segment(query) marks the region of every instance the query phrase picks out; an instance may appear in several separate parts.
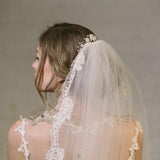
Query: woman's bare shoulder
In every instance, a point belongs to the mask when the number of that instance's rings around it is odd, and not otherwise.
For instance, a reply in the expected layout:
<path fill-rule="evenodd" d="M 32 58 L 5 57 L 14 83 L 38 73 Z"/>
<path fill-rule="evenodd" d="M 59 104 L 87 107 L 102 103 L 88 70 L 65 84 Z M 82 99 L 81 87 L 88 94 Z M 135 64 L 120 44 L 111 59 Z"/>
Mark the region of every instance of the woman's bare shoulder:
<path fill-rule="evenodd" d="M 22 135 L 17 131 L 18 127 L 23 126 L 24 131 L 24 138 L 25 140 L 28 144 L 28 149 L 31 154 L 30 155 L 31 158 L 34 157 L 34 159 L 39 158 L 35 155 L 41 155 L 41 157 L 44 157 L 48 147 L 49 147 L 50 143 L 50 138 L 49 133 L 52 127 L 48 122 L 44 121 L 38 122 L 37 124 L 33 125 L 32 126 L 31 120 L 27 120 L 25 121 L 25 125 L 24 127 L 22 123 L 22 120 L 18 120 L 11 126 L 8 132 L 7 144 L 8 156 L 8 160 L 17 159 L 21 159 L 21 160 L 25 159 L 25 158 L 22 152 L 18 152 L 18 149 L 22 143 Z M 37 154 L 37 147 L 39 151 L 42 151 L 38 154 Z M 21 131 L 23 132 L 22 129 Z"/>
<path fill-rule="evenodd" d="M 22 121 L 21 123 L 21 120 L 16 121 L 10 128 L 9 127 L 7 138 L 7 150 L 8 160 L 21 159 L 23 159 L 23 155 L 19 152 L 18 153 L 18 148 L 21 142 L 21 139 L 20 134 L 19 134 L 16 132 L 15 131 L 16 128 L 21 125 Z"/>
<path fill-rule="evenodd" d="M 10 146 L 15 146 L 19 143 L 17 142 L 20 142 L 20 135 L 15 132 L 15 129 L 19 126 L 21 125 L 21 120 L 16 121 L 10 128 L 9 127 L 7 139 L 9 147 Z"/>
<path fill-rule="evenodd" d="M 30 121 L 27 121 L 26 130 L 26 138 L 31 138 L 40 139 L 38 138 L 43 139 L 47 138 L 46 137 L 48 138 L 49 134 L 49 131 L 52 129 L 52 125 L 49 123 L 45 121 L 41 121 L 34 125 L 32 125 L 31 119 Z"/>

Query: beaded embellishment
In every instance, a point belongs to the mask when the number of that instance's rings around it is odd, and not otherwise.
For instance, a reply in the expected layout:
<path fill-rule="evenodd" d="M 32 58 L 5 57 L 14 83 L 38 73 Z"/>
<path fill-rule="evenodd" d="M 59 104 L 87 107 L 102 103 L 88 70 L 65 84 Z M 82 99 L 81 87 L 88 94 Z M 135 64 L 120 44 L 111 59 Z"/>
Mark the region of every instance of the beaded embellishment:
<path fill-rule="evenodd" d="M 77 50 L 79 53 L 80 50 L 84 45 L 85 44 L 89 42 L 93 42 L 97 40 L 98 40 L 96 36 L 94 34 L 91 34 L 87 35 L 84 39 L 83 37 L 83 41 L 79 43 L 80 44 L 76 47 L 78 48 Z"/>

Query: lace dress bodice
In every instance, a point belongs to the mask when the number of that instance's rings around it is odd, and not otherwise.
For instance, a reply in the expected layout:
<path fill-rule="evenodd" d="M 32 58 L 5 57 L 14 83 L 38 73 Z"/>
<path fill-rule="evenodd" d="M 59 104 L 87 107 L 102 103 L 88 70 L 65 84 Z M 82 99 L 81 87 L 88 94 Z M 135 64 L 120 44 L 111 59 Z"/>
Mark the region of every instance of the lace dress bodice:
<path fill-rule="evenodd" d="M 47 151 L 45 160 L 63 160 L 64 158 L 64 153 L 65 155 L 64 149 L 59 146 L 59 131 L 63 123 L 64 124 L 68 125 L 71 127 L 71 131 L 73 135 L 74 135 L 82 131 L 84 129 L 80 126 L 76 126 L 71 124 L 67 124 L 65 121 L 64 115 L 67 113 L 68 113 L 68 118 L 70 113 L 71 112 L 65 112 L 65 109 L 60 111 L 63 113 L 61 116 L 57 114 L 55 114 L 54 119 L 47 110 L 42 116 L 38 116 L 32 123 L 37 123 L 44 120 L 47 121 L 51 121 L 52 127 L 52 128 L 50 131 L 50 137 L 51 145 L 48 151 Z M 27 119 L 20 117 L 21 121 L 21 125 L 17 128 L 16 127 L 15 132 L 18 132 L 21 136 L 21 144 L 18 149 L 18 152 L 22 152 L 24 154 L 25 160 L 29 160 L 30 158 L 31 151 L 29 151 L 28 146 L 29 142 L 24 138 L 25 134 L 25 127 L 29 124 Z M 132 139 L 131 145 L 128 150 L 129 150 L 130 155 L 128 158 L 128 160 L 135 160 L 135 156 L 134 154 L 136 150 L 139 150 L 138 137 L 138 136 L 141 131 L 141 133 L 143 132 L 141 124 L 137 121 L 134 122 L 136 122 L 135 133 L 136 133 Z M 113 121 L 112 117 L 107 117 L 107 118 L 100 122 L 96 122 L 92 124 L 88 129 L 87 127 L 87 131 L 92 132 L 101 124 L 107 123 L 110 127 L 113 127 Z M 49 116 L 51 119 L 48 118 Z M 62 116 L 63 114 L 63 118 Z"/>

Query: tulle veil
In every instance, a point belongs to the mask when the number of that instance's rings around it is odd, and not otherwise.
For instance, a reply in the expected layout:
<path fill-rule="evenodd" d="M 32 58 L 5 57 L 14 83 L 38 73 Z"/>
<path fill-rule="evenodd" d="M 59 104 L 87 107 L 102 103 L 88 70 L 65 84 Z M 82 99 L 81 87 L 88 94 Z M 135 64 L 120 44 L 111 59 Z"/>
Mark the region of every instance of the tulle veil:
<path fill-rule="evenodd" d="M 134 160 L 150 160 L 149 149 L 149 134 L 146 110 L 142 94 L 136 78 L 134 76 L 123 62 L 115 50 L 106 42 L 102 40 L 97 40 L 92 34 L 90 37 L 85 39 L 85 43 L 81 44 L 78 54 L 72 63 L 70 71 L 66 78 L 62 88 L 62 93 L 57 104 L 54 109 L 55 110 L 46 111 L 44 115 L 52 118 L 52 130 L 50 131 L 51 141 L 51 145 L 46 155 L 46 160 L 52 160 L 53 156 L 57 160 Z"/>

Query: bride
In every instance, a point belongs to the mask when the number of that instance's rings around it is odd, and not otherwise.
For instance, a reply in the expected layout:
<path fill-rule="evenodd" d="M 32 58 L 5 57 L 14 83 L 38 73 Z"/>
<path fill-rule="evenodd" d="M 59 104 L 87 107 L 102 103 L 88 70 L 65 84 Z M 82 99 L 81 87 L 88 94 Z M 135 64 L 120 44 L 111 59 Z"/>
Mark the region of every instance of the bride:
<path fill-rule="evenodd" d="M 35 70 L 35 86 L 46 107 L 45 113 L 26 118 L 20 117 L 20 120 L 12 125 L 8 132 L 8 160 L 149 160 L 148 149 L 148 132 L 145 108 L 139 87 L 134 77 L 119 56 L 111 46 L 103 40 L 99 40 L 95 34 L 90 30 L 78 24 L 58 23 L 46 29 L 39 37 L 39 45 L 36 51 L 36 59 L 32 66 Z M 57 95 L 57 102 L 54 107 L 51 103 L 48 94 L 55 92 Z"/>

